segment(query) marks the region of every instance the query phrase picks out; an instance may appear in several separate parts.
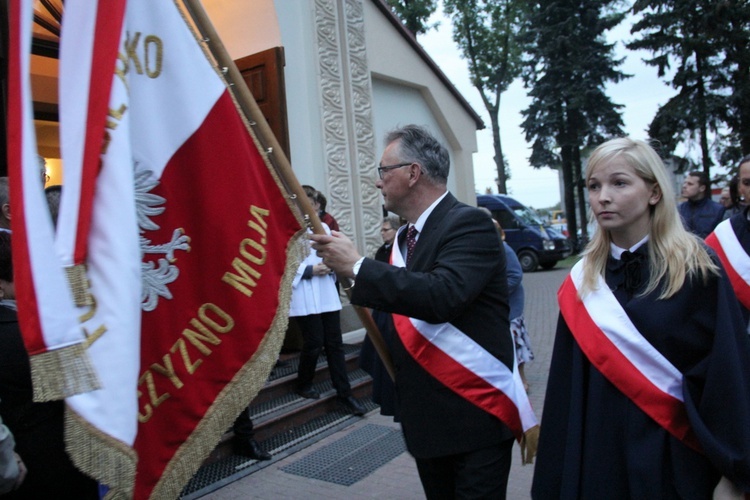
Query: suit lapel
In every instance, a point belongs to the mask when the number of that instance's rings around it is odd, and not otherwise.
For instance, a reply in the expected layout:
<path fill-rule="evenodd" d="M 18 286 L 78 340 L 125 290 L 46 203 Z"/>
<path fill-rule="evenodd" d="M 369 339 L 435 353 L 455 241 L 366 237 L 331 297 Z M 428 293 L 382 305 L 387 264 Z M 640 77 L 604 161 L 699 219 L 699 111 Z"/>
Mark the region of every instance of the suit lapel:
<path fill-rule="evenodd" d="M 441 223 L 447 214 L 457 201 L 453 195 L 449 192 L 435 208 L 427 219 L 418 238 L 411 261 L 407 265 L 407 269 L 421 269 L 425 266 L 422 261 L 425 257 L 430 255 L 430 249 L 434 249 L 434 243 L 441 233 Z"/>

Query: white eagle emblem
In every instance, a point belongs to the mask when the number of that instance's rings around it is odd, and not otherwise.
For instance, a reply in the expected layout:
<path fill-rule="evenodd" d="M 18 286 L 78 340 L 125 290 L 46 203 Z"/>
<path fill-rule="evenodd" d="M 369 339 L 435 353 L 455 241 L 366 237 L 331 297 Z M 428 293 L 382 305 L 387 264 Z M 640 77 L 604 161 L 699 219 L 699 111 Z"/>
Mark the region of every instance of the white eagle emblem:
<path fill-rule="evenodd" d="M 152 311 L 158 306 L 159 296 L 168 299 L 174 298 L 167 286 L 176 280 L 179 275 L 179 269 L 174 263 L 176 259 L 175 254 L 176 250 L 190 251 L 190 237 L 184 234 L 183 228 L 178 228 L 173 231 L 171 239 L 168 243 L 153 245 L 151 241 L 144 236 L 145 231 L 157 231 L 160 227 L 149 218 L 158 215 L 164 212 L 166 199 L 149 192 L 160 183 L 149 170 L 144 170 L 135 172 L 135 191 L 136 209 L 140 235 L 140 245 L 142 257 L 141 275 L 142 279 L 142 310 L 147 311 Z M 142 259 L 148 254 L 161 254 L 165 256 L 157 259 L 158 268 L 153 260 L 146 261 Z"/>

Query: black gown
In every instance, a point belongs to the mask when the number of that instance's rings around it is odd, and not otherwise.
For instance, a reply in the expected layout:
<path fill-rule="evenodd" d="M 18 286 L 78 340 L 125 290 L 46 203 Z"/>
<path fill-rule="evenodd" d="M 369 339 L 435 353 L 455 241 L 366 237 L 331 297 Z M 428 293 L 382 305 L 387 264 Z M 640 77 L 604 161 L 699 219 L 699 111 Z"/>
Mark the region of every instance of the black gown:
<path fill-rule="evenodd" d="M 750 207 L 746 207 L 734 215 L 730 219 L 730 223 L 740 244 L 746 253 L 750 256 L 750 220 L 748 220 L 748 213 Z M 741 305 L 746 323 L 750 320 L 750 310 L 747 308 Z"/>
<path fill-rule="evenodd" d="M 15 311 L 0 305 L 0 411 L 3 421 L 12 432 L 16 442 L 16 451 L 24 462 L 28 470 L 27 476 L 19 489 L 3 496 L 3 499 L 36 499 L 58 498 L 99 499 L 97 483 L 76 469 L 68 457 L 63 439 L 65 402 L 61 401 L 38 403 L 32 402 L 32 386 L 29 359 L 22 340 Z"/>
<path fill-rule="evenodd" d="M 532 487 L 532 498 L 642 499 L 709 498 L 722 474 L 750 492 L 750 345 L 739 308 L 726 276 L 710 278 L 707 284 L 696 278 L 685 284 L 682 290 L 668 300 L 657 300 L 660 289 L 640 297 L 648 278 L 648 258 L 645 244 L 627 264 L 610 258 L 605 280 L 640 333 L 683 374 L 683 396 L 689 420 L 705 453 L 694 451 L 662 428 L 616 388 L 590 363 L 577 344 L 563 318 L 559 319 L 542 419 L 539 449 Z"/>
<path fill-rule="evenodd" d="M 359 366 L 373 378 L 372 393 L 372 400 L 380 406 L 380 414 L 386 416 L 393 416 L 395 423 L 400 421 L 395 385 L 379 356 L 370 338 L 366 336 L 362 345 L 359 358 Z M 394 338 L 397 334 L 393 325 L 391 314 L 382 311 L 372 310 L 372 317 L 375 324 L 378 328 L 389 351 L 392 352 Z M 376 253 L 375 259 L 384 262 L 389 262 L 392 246 L 383 244 Z"/>

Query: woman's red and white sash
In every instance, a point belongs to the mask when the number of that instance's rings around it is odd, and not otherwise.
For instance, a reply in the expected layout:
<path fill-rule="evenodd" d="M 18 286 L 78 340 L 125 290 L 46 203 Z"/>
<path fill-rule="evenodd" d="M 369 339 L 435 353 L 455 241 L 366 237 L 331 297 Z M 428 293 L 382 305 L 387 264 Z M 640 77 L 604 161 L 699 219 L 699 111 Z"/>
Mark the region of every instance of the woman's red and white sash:
<path fill-rule="evenodd" d="M 745 308 L 750 309 L 750 258 L 738 239 L 729 220 L 725 220 L 717 226 L 711 234 L 705 240 L 708 245 L 715 250 L 725 269 L 738 299 Z"/>
<path fill-rule="evenodd" d="M 434 324 L 400 315 L 393 314 L 394 325 L 403 344 L 411 356 L 430 374 L 458 395 L 500 419 L 520 441 L 526 431 L 538 424 L 523 386 L 514 356 L 514 367 L 512 371 L 503 363 L 468 336 L 450 323 Z M 392 246 L 391 263 L 399 267 L 405 267 L 405 262 L 397 242 Z"/>
<path fill-rule="evenodd" d="M 642 336 L 601 277 L 595 290 L 588 292 L 581 298 L 578 293 L 583 279 L 583 259 L 575 265 L 558 292 L 560 310 L 569 328 L 582 351 L 598 371 L 644 412 L 671 434 L 696 451 L 702 450 L 689 424 L 682 393 L 682 373 Z"/>

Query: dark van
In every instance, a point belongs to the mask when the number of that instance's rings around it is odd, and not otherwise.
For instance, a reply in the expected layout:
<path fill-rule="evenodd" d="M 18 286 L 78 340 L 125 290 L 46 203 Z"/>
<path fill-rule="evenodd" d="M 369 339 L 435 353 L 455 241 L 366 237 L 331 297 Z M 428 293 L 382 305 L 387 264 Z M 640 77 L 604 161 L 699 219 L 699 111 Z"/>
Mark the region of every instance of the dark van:
<path fill-rule="evenodd" d="M 570 242 L 566 237 L 542 221 L 535 212 L 514 199 L 506 195 L 478 195 L 477 200 L 478 206 L 485 207 L 491 211 L 493 217 L 498 221 L 505 231 L 506 241 L 516 252 L 524 272 L 534 271 L 540 265 L 545 269 L 552 269 L 558 261 L 563 259 L 570 255 L 572 251 Z"/>

